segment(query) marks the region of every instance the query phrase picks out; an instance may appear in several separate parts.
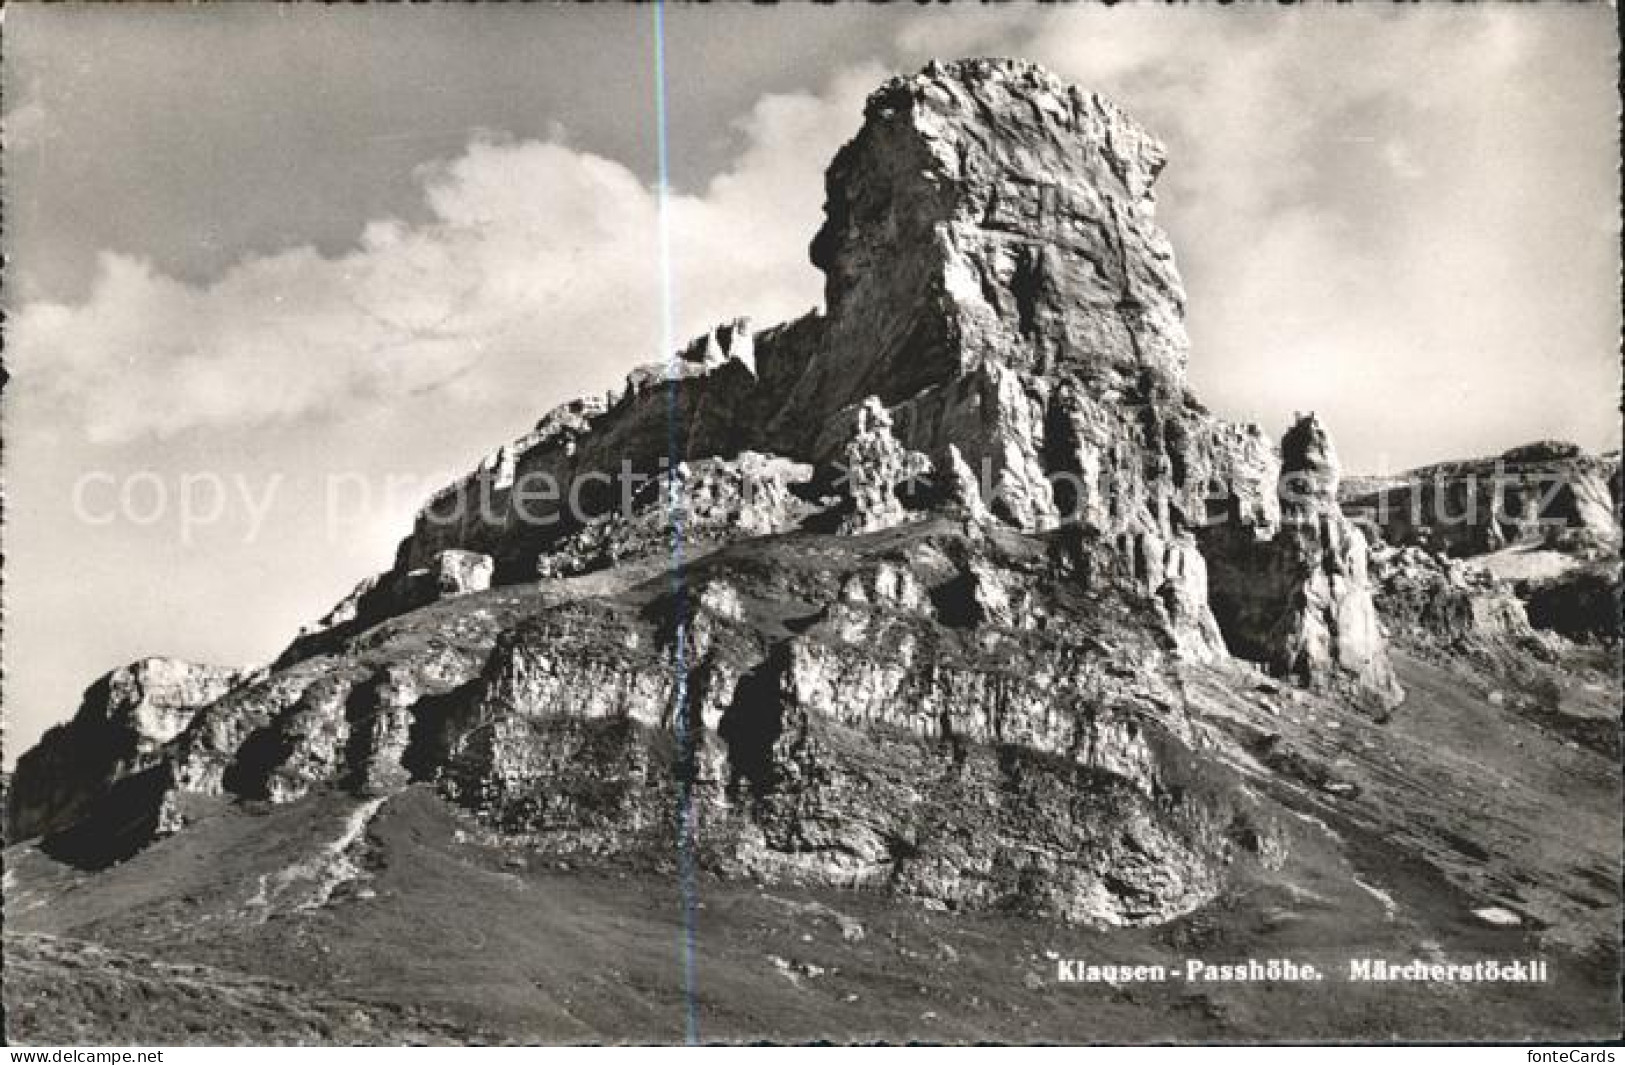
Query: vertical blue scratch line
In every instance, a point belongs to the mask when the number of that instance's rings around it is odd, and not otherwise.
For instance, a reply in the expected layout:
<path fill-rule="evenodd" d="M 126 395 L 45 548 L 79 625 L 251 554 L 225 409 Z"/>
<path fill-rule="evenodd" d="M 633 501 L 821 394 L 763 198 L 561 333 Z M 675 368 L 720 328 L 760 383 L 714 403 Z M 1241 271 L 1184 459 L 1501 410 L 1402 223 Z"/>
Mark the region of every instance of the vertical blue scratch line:
<path fill-rule="evenodd" d="M 679 398 L 680 358 L 675 345 L 669 209 L 669 172 L 664 7 L 663 0 L 653 3 L 658 161 L 657 197 L 661 294 L 661 344 L 667 355 L 668 456 L 666 478 L 671 558 L 670 575 L 675 626 L 673 652 L 674 694 L 673 720 L 677 751 L 678 817 L 677 832 L 686 1040 L 691 1045 L 699 1042 L 695 963 L 696 941 L 695 914 L 695 814 L 692 790 L 695 777 L 687 675 L 687 649 L 688 612 L 679 470 L 683 457 Z"/>

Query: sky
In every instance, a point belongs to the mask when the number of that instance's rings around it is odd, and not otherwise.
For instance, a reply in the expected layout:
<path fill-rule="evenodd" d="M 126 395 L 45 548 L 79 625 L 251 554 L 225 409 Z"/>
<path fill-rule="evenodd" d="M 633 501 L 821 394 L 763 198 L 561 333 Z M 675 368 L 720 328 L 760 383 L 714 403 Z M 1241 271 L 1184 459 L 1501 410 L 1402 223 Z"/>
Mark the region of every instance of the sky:
<path fill-rule="evenodd" d="M 385 568 L 423 498 L 561 401 L 614 386 L 632 366 L 662 359 L 653 9 L 622 6 L 11 6 L 4 11 L 3 107 L 6 343 L 3 688 L 8 765 L 104 671 L 148 653 L 242 665 L 266 661 L 363 576 Z M 1157 202 L 1188 288 L 1192 384 L 1215 413 L 1280 432 L 1296 411 L 1317 411 L 1350 470 L 1382 473 L 1555 436 L 1598 450 L 1619 447 L 1619 220 L 1616 15 L 1608 6 L 1291 8 L 755 7 L 669 8 L 666 41 L 674 316 L 680 337 L 744 314 L 764 325 L 801 314 L 822 300 L 805 248 L 821 219 L 823 166 L 859 124 L 864 96 L 886 76 L 959 55 L 1025 56 L 1116 100 L 1169 146 Z"/>

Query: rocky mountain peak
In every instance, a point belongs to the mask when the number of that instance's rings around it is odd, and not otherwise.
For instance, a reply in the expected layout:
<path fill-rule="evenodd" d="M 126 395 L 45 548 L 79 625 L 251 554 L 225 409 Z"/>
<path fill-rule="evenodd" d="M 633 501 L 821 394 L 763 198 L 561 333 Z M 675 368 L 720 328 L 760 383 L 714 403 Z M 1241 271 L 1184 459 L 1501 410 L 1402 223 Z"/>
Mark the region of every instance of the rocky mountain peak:
<path fill-rule="evenodd" d="M 1106 99 L 1066 84 L 1034 64 L 1012 60 L 978 59 L 930 65 L 916 75 L 889 80 L 869 99 L 864 127 L 838 154 L 826 174 L 826 220 L 811 244 L 812 261 L 825 272 L 830 348 L 851 352 L 848 360 L 816 366 L 804 389 L 850 404 L 871 393 L 891 404 L 931 384 L 990 362 L 1044 373 L 1063 364 L 1094 379 L 1128 381 L 1147 372 L 1179 380 L 1189 348 L 1183 324 L 1184 293 L 1166 236 L 1155 223 L 1151 189 L 1166 157 L 1157 139 Z"/>
<path fill-rule="evenodd" d="M 49 730 L 38 745 L 19 758 L 15 778 L 19 784 L 8 797 L 6 824 L 10 839 L 70 826 L 108 782 L 143 770 L 163 757 L 163 749 L 191 723 L 198 711 L 247 678 L 244 671 L 164 657 L 146 657 L 108 672 L 87 687 L 74 718 Z"/>
<path fill-rule="evenodd" d="M 240 676 L 240 671 L 165 657 L 154 656 L 135 661 L 104 676 L 86 693 L 85 706 L 109 725 L 128 733 L 137 749 L 145 751 L 161 746 L 180 732 L 190 720 L 196 708 L 223 694 Z"/>
<path fill-rule="evenodd" d="M 1337 507 L 1341 469 L 1331 438 L 1312 411 L 1299 417 L 1283 436 L 1281 445 L 1282 493 L 1283 516 L 1289 521 Z"/>

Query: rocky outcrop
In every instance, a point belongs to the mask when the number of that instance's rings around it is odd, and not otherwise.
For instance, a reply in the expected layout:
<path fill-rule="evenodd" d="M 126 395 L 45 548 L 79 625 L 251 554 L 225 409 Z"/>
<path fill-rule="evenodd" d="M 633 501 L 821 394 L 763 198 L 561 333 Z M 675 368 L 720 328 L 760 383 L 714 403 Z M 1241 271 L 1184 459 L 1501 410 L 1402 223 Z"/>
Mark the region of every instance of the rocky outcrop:
<path fill-rule="evenodd" d="M 454 550 L 442 552 L 436 556 L 431 572 L 434 578 L 436 598 L 442 598 L 486 590 L 490 587 L 493 565 L 491 557 L 472 552 Z"/>
<path fill-rule="evenodd" d="M 973 524 L 987 524 L 994 519 L 986 505 L 981 483 L 964 459 L 957 446 L 950 444 L 947 450 L 945 467 L 940 473 L 945 482 L 944 499 L 944 509 L 950 513 L 957 513 Z"/>
<path fill-rule="evenodd" d="M 787 543 L 771 568 L 730 553 L 710 557 L 694 578 L 688 625 L 669 625 L 680 609 L 664 595 L 647 604 L 588 602 L 536 617 L 500 641 L 449 756 L 441 783 L 448 796 L 502 827 L 562 853 L 632 855 L 668 849 L 679 781 L 690 785 L 702 861 L 720 872 L 855 887 L 884 887 L 955 906 L 1013 906 L 1103 925 L 1148 923 L 1176 916 L 1210 899 L 1236 846 L 1227 834 L 1238 810 L 1183 798 L 1186 759 L 1195 742 L 1162 635 L 1129 621 L 1134 612 L 1110 595 L 1080 595 L 1067 558 L 1022 544 L 1007 549 L 938 521 L 924 522 L 905 548 L 828 536 L 806 555 Z M 781 620 L 790 602 L 811 611 L 793 625 Z"/>
<path fill-rule="evenodd" d="M 629 374 L 622 389 L 604 398 L 581 399 L 549 411 L 531 433 L 496 450 L 465 478 L 432 497 L 417 516 L 412 534 L 400 543 L 393 572 L 398 576 L 427 567 L 438 553 L 452 547 L 492 555 L 498 583 L 531 579 L 539 559 L 591 524 L 613 517 L 623 508 L 626 495 L 646 483 L 664 480 L 678 463 L 732 457 L 751 449 L 783 453 L 783 449 L 762 446 L 763 409 L 772 397 L 759 383 L 756 366 L 762 349 L 743 318 L 693 340 L 668 363 L 643 366 Z"/>
<path fill-rule="evenodd" d="M 1182 323 L 1184 297 L 1166 238 L 1154 223 L 1150 192 L 1165 159 L 1160 144 L 1107 100 L 1071 87 L 1029 62 L 984 60 L 928 65 L 919 75 L 888 81 L 867 103 L 863 131 L 837 155 L 827 174 L 826 221 L 812 243 L 812 261 L 826 272 L 826 357 L 810 362 L 782 416 L 786 425 L 873 393 L 891 405 L 989 363 L 1042 375 L 1069 361 L 1102 381 L 1134 380 L 1143 372 L 1174 376 L 1182 373 L 1188 346 Z"/>
<path fill-rule="evenodd" d="M 1619 545 L 1618 458 L 1587 455 L 1574 443 L 1542 441 L 1514 448 L 1494 458 L 1455 461 L 1420 468 L 1390 479 L 1356 483 L 1341 501 L 1347 515 L 1392 545 L 1421 547 L 1456 557 L 1468 557 L 1516 546 L 1545 546 L 1594 555 L 1615 553 Z"/>
<path fill-rule="evenodd" d="M 171 780 L 158 816 L 159 831 L 174 831 L 187 821 L 187 796 L 226 796 L 285 803 L 325 784 L 341 784 L 365 793 L 384 783 L 400 783 L 435 772 L 434 731 L 450 708 L 443 699 L 477 677 L 500 624 L 494 617 L 459 616 L 457 631 L 426 620 L 423 629 L 370 633 L 374 645 L 344 654 L 315 656 L 240 685 L 202 711 L 170 745 L 165 767 Z"/>
<path fill-rule="evenodd" d="M 445 599 L 486 590 L 491 586 L 494 564 L 489 555 L 449 548 L 433 555 L 426 566 L 402 572 L 391 572 L 364 579 L 318 621 L 302 629 L 291 644 L 276 660 L 275 666 L 287 666 L 314 655 L 330 652 L 351 638 L 382 621 Z"/>
<path fill-rule="evenodd" d="M 1371 548 L 1370 563 L 1376 606 L 1392 637 L 1415 647 L 1473 653 L 1504 653 L 1510 649 L 1534 650 L 1538 645 L 1522 602 L 1505 583 L 1461 561 L 1431 553 L 1417 547 L 1393 548 L 1379 542 Z"/>
<path fill-rule="evenodd" d="M 536 561 L 536 577 L 555 578 L 590 573 L 632 560 L 693 554 L 734 538 L 772 535 L 794 529 L 817 509 L 812 503 L 814 472 L 812 465 L 747 450 L 730 459 L 714 458 L 681 463 L 664 476 L 642 480 L 628 491 L 622 507 L 591 521 L 541 554 Z"/>
<path fill-rule="evenodd" d="M 86 690 L 76 715 L 67 723 L 51 729 L 35 747 L 20 757 L 10 783 L 7 811 L 7 841 L 33 837 L 68 826 L 84 814 L 92 800 L 118 782 L 157 761 L 163 748 L 190 724 L 200 709 L 224 695 L 242 676 L 240 671 L 168 658 L 144 658 L 102 676 Z"/>
<path fill-rule="evenodd" d="M 854 433 L 843 452 L 843 486 L 850 501 L 850 511 L 842 521 L 841 530 L 850 533 L 866 533 L 890 528 L 902 522 L 906 515 L 899 492 L 906 493 L 914 483 L 931 472 L 931 463 L 922 453 L 905 451 L 892 433 L 893 417 L 876 397 L 869 397 L 860 408 Z"/>
<path fill-rule="evenodd" d="M 1241 525 L 1221 526 L 1210 535 L 1208 556 L 1212 564 L 1212 602 L 1231 651 L 1264 664 L 1274 672 L 1313 687 L 1350 690 L 1386 709 L 1403 697 L 1393 674 L 1374 603 L 1365 537 L 1338 510 L 1337 492 L 1340 470 L 1330 439 L 1313 415 L 1300 418 L 1283 437 L 1279 502 L 1282 527 L 1267 540 Z"/>
<path fill-rule="evenodd" d="M 1477 565 L 1503 594 L 1509 592 L 1519 600 L 1529 625 L 1580 643 L 1616 644 L 1621 630 L 1621 595 L 1618 455 L 1591 456 L 1570 442 L 1540 441 L 1514 448 L 1497 457 L 1444 463 L 1418 469 L 1396 478 L 1358 480 L 1343 492 L 1342 509 L 1378 542 L 1404 548 L 1417 548 Z"/>

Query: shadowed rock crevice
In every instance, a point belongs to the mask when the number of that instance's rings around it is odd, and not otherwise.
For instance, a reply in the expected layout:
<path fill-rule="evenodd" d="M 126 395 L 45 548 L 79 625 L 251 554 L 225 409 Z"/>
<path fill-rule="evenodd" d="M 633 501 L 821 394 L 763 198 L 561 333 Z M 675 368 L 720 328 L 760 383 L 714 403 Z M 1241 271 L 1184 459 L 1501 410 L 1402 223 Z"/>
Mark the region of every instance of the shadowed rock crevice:
<path fill-rule="evenodd" d="M 86 690 L 73 720 L 49 730 L 37 745 L 20 757 L 7 789 L 6 840 L 23 839 L 65 828 L 85 813 L 100 791 L 127 776 L 137 774 L 161 759 L 165 746 L 186 728 L 202 708 L 223 695 L 244 677 L 239 671 L 167 658 L 144 658 L 101 677 Z"/>
<path fill-rule="evenodd" d="M 226 791 L 241 798 L 251 800 L 266 800 L 273 797 L 270 782 L 273 772 L 293 755 L 296 743 L 280 725 L 267 725 L 250 732 L 224 771 L 222 785 Z"/>
<path fill-rule="evenodd" d="M 400 764 L 412 781 L 433 781 L 446 763 L 447 757 L 459 738 L 479 689 L 477 678 L 442 694 L 424 696 L 411 706 L 412 717 L 407 744 L 401 755 Z"/>
<path fill-rule="evenodd" d="M 780 679 L 788 662 L 787 645 L 780 645 L 767 660 L 747 671 L 739 680 L 732 701 L 719 721 L 718 736 L 726 746 L 729 775 L 727 785 L 730 793 L 743 791 L 756 796 L 773 791 L 779 784 L 773 751 L 783 731 L 783 713 Z"/>
<path fill-rule="evenodd" d="M 69 827 L 46 835 L 39 844 L 45 853 L 78 869 L 89 871 L 99 870 L 128 859 L 147 845 L 158 830 L 161 807 L 173 783 L 168 765 L 159 764 L 120 778 L 83 808 L 83 812 Z"/>

